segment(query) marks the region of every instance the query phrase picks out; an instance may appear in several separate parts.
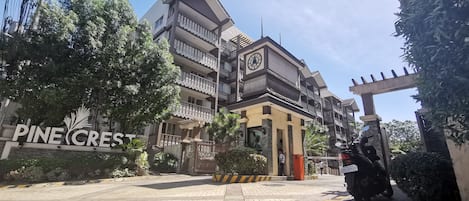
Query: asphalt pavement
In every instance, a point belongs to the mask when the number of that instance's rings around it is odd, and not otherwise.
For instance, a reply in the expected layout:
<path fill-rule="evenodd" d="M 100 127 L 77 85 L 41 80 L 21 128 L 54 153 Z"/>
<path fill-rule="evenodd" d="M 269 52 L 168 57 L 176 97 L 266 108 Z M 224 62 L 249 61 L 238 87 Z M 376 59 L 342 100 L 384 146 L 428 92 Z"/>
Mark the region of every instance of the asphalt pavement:
<path fill-rule="evenodd" d="M 24 186 L 0 188 L 0 201 L 9 200 L 39 201 L 54 200 L 69 200 L 74 201 L 87 200 L 85 201 L 104 200 L 142 201 L 151 200 L 200 200 L 209 201 L 213 200 L 222 201 L 281 201 L 307 200 L 312 201 L 335 201 L 354 200 L 346 191 L 343 182 L 344 180 L 342 176 L 332 176 L 328 175 L 320 176 L 317 180 L 297 181 L 269 181 L 253 183 L 231 184 L 222 184 L 213 182 L 210 176 L 194 176 L 171 174 L 169 175 L 141 177 L 128 179 L 116 180 L 103 180 L 103 182 L 93 183 L 76 183 L 69 185 L 39 184 L 28 187 Z M 391 200 L 406 201 L 410 201 L 399 189 L 395 189 L 395 196 Z M 383 197 L 373 199 L 377 201 L 390 201 Z"/>

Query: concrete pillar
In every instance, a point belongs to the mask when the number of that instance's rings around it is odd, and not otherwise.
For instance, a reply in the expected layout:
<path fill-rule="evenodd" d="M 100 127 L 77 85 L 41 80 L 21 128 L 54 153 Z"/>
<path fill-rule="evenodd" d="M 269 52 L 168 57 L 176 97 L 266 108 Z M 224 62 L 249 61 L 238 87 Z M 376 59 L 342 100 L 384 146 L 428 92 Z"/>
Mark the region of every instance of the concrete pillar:
<path fill-rule="evenodd" d="M 364 110 L 364 114 L 367 115 L 376 115 L 375 110 L 373 98 L 373 94 L 362 94 L 361 96 L 363 104 Z"/>
<path fill-rule="evenodd" d="M 248 135 L 247 130 L 247 124 L 245 123 L 240 123 L 240 128 L 239 130 L 241 131 L 241 135 L 239 141 L 239 145 L 237 146 L 245 146 L 247 135 Z"/>
<path fill-rule="evenodd" d="M 195 141 L 202 141 L 201 136 L 201 132 L 202 130 L 200 126 L 196 127 L 194 127 L 192 131 L 192 136 L 193 134 L 192 140 Z"/>
<path fill-rule="evenodd" d="M 381 158 L 379 162 L 384 166 L 387 171 L 389 169 L 390 159 L 390 150 L 385 147 L 389 147 L 388 141 L 386 136 L 381 132 L 380 125 L 381 118 L 377 115 L 366 115 L 359 118 L 364 122 L 364 126 L 369 126 L 368 130 L 363 132 L 362 135 L 368 137 L 372 136 L 373 137 L 369 138 L 368 145 L 372 145 L 376 150 L 378 156 Z"/>
<path fill-rule="evenodd" d="M 273 175 L 273 158 L 272 139 L 273 135 L 272 134 L 272 120 L 270 119 L 263 119 L 262 122 L 262 126 L 264 130 L 264 133 L 262 137 L 261 135 L 261 143 L 263 151 L 263 155 L 266 156 L 267 160 L 268 175 Z"/>
<path fill-rule="evenodd" d="M 181 136 L 181 141 L 182 143 L 186 143 L 186 144 L 191 142 L 190 138 L 189 137 L 189 129 L 182 129 Z"/>

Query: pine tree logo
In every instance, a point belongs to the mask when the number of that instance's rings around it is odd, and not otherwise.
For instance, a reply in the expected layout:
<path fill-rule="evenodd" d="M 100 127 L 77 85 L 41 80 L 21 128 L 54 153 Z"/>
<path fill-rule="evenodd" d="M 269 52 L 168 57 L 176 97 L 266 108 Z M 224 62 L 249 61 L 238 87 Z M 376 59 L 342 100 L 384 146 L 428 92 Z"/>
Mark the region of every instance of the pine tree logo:
<path fill-rule="evenodd" d="M 89 109 L 84 107 L 85 106 L 81 106 L 76 112 L 72 112 L 70 116 L 71 117 L 65 117 L 63 121 L 65 124 L 67 128 L 67 132 L 65 138 L 67 144 L 70 145 L 69 139 L 70 139 L 69 135 L 72 131 L 83 128 L 87 127 L 91 127 L 91 126 L 88 122 L 88 118 L 90 115 L 90 111 Z"/>

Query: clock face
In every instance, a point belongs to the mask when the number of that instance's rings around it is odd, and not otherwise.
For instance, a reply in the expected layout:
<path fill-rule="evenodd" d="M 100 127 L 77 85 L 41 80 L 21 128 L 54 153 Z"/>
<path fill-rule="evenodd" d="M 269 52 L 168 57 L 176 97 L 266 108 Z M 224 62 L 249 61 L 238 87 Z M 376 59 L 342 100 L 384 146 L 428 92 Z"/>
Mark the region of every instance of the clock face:
<path fill-rule="evenodd" d="M 255 53 L 251 55 L 248 59 L 248 68 L 251 70 L 256 70 L 261 65 L 262 61 L 262 55 L 259 53 Z"/>

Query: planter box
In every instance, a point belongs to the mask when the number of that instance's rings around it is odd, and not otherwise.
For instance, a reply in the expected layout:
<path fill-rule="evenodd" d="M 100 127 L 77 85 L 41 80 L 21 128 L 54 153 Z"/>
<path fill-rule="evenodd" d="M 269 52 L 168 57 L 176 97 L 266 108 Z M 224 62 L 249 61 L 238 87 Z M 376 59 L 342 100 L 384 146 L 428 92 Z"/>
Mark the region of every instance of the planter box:
<path fill-rule="evenodd" d="M 216 182 L 227 183 L 247 183 L 263 181 L 269 181 L 271 180 L 271 176 L 265 175 L 232 175 L 218 174 L 214 174 L 212 180 L 212 181 Z"/>

